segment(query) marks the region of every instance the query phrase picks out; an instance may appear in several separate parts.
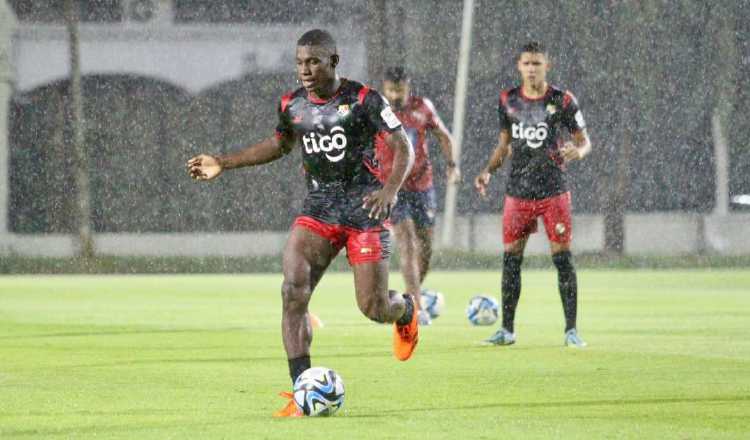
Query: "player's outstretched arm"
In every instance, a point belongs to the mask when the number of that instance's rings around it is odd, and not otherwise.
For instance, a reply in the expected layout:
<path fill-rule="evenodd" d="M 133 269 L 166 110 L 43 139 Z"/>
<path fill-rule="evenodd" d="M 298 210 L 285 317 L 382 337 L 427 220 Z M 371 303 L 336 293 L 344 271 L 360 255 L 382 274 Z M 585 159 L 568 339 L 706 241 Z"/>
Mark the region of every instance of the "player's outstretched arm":
<path fill-rule="evenodd" d="M 491 155 L 489 160 L 486 166 L 477 176 L 474 181 L 475 188 L 482 197 L 486 197 L 486 189 L 490 181 L 492 173 L 498 169 L 501 168 L 506 158 L 511 155 L 510 140 L 510 133 L 506 130 L 501 130 L 498 140 L 498 144 Z"/>
<path fill-rule="evenodd" d="M 567 162 L 575 160 L 580 160 L 590 153 L 592 147 L 589 137 L 585 128 L 584 129 L 578 130 L 572 133 L 572 142 L 566 142 L 561 151 L 564 160 Z"/>
<path fill-rule="evenodd" d="M 448 183 L 454 183 L 459 181 L 461 176 L 460 170 L 457 164 L 458 157 L 455 143 L 450 133 L 440 117 L 431 101 L 427 98 L 423 98 L 423 102 L 429 110 L 430 118 L 428 126 L 431 134 L 437 139 L 440 146 L 443 157 L 446 163 L 446 177 Z"/>
<path fill-rule="evenodd" d="M 397 193 L 411 170 L 414 160 L 414 151 L 403 129 L 400 129 L 387 135 L 385 140 L 389 148 L 393 150 L 394 154 L 392 172 L 382 189 L 375 191 L 364 198 L 363 209 L 369 209 L 369 217 L 374 218 L 388 217 L 392 208 L 395 203 Z"/>
<path fill-rule="evenodd" d="M 456 162 L 457 155 L 456 152 L 456 146 L 450 133 L 445 126 L 441 123 L 431 130 L 431 134 L 437 139 L 446 163 L 446 175 L 448 183 L 454 183 L 459 181 L 461 176 L 460 170 Z"/>
<path fill-rule="evenodd" d="M 189 175 L 194 179 L 199 180 L 210 180 L 219 176 L 224 170 L 249 166 L 264 164 L 276 160 L 288 153 L 293 148 L 293 140 L 286 136 L 272 136 L 248 147 L 225 155 L 216 156 L 204 154 L 198 155 L 188 160 L 187 165 Z"/>

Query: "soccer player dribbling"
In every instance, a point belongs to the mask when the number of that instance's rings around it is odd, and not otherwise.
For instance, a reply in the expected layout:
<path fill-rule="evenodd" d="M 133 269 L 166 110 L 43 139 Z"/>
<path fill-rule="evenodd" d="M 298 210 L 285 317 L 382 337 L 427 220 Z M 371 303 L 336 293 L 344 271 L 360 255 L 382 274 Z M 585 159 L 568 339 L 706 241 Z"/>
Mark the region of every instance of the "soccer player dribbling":
<path fill-rule="evenodd" d="M 410 94 L 410 79 L 402 66 L 396 66 L 386 70 L 383 86 L 383 94 L 389 101 L 402 124 L 415 150 L 415 163 L 400 191 L 390 219 L 397 239 L 402 273 L 406 287 L 406 292 L 415 296 L 419 302 L 422 284 L 428 272 L 432 251 L 432 241 L 435 219 L 436 203 L 432 169 L 426 137 L 428 132 L 438 140 L 446 163 L 446 178 L 451 184 L 460 178 L 460 172 L 454 160 L 455 147 L 450 134 L 437 113 L 430 99 Z M 378 160 L 384 170 L 384 175 L 389 174 L 394 156 L 389 148 L 383 148 L 378 151 Z M 419 325 L 430 325 L 433 317 L 425 310 L 419 310 Z"/>
<path fill-rule="evenodd" d="M 282 316 L 282 334 L 292 382 L 311 365 L 310 354 L 312 335 L 308 306 L 312 293 L 329 265 L 341 248 L 346 247 L 348 260 L 353 270 L 357 304 L 364 315 L 376 322 L 394 323 L 393 349 L 397 360 L 410 359 L 418 340 L 417 303 L 412 295 L 400 295 L 388 290 L 388 260 L 390 252 L 389 231 L 382 225 L 393 207 L 397 193 L 413 164 L 413 150 L 399 121 L 384 98 L 377 92 L 357 82 L 340 77 L 335 73 L 339 58 L 333 37 L 326 31 L 315 29 L 303 34 L 296 44 L 296 72 L 302 87 L 282 97 L 278 107 L 278 123 L 275 135 L 239 151 L 223 156 L 199 155 L 188 160 L 188 173 L 197 180 L 212 180 L 225 170 L 268 163 L 289 153 L 296 145 L 300 147 L 308 191 L 301 214 L 295 220 L 283 253 Z M 379 181 L 380 170 L 375 159 L 375 150 L 381 142 L 394 151 L 393 170 L 384 184 Z M 289 402 L 273 416 L 286 417 L 302 415 L 289 393 L 281 393 Z"/>
<path fill-rule="evenodd" d="M 521 267 L 525 246 L 530 234 L 536 232 L 537 218 L 541 215 L 550 244 L 553 262 L 558 272 L 558 283 L 565 319 L 565 346 L 583 347 L 587 344 L 579 337 L 576 327 L 577 309 L 577 278 L 570 251 L 571 235 L 571 196 L 565 184 L 565 167 L 568 162 L 583 159 L 592 149 L 586 129 L 585 122 L 575 97 L 568 91 L 564 91 L 548 84 L 545 77 L 551 65 L 544 47 L 539 42 L 531 42 L 522 47 L 516 64 L 522 80 L 521 86 L 500 92 L 499 113 L 500 131 L 498 143 L 487 164 L 474 181 L 476 190 L 484 197 L 492 175 L 509 157 L 511 162 L 503 209 L 503 236 L 504 248 L 502 282 L 502 327 L 484 342 L 499 345 L 515 344 L 514 320 L 521 289 Z M 570 133 L 572 141 L 563 142 L 563 129 Z"/>

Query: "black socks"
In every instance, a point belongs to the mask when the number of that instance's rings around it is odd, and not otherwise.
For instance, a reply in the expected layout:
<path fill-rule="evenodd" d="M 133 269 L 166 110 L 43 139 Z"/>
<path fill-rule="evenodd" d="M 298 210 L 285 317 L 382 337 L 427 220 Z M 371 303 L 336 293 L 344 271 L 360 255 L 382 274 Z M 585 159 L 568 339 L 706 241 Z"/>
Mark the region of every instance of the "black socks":
<path fill-rule="evenodd" d="M 521 287 L 521 266 L 523 259 L 523 255 L 516 255 L 505 253 L 503 259 L 502 290 L 502 305 L 503 327 L 510 332 L 514 332 L 514 320 L 516 308 L 520 297 Z"/>
<path fill-rule="evenodd" d="M 400 326 L 407 325 L 412 321 L 413 315 L 415 312 L 414 307 L 414 303 L 410 295 L 405 294 L 403 295 L 405 302 L 405 311 L 403 315 L 397 320 L 396 324 Z"/>
<path fill-rule="evenodd" d="M 301 375 L 303 372 L 311 367 L 311 363 L 310 356 L 306 355 L 307 356 L 303 356 L 288 360 L 289 370 L 290 376 L 292 380 L 293 385 L 299 375 Z"/>
<path fill-rule="evenodd" d="M 572 257 L 570 251 L 564 251 L 552 255 L 553 262 L 558 271 L 558 277 L 559 291 L 562 302 L 566 323 L 565 332 L 576 327 L 577 301 L 577 276 L 572 261 Z"/>

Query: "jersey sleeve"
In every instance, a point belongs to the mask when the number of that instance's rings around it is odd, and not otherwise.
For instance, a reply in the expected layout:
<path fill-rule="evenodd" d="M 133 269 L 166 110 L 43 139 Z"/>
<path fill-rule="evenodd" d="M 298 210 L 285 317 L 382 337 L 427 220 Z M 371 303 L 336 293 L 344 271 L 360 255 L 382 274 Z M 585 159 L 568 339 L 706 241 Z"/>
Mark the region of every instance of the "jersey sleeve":
<path fill-rule="evenodd" d="M 572 133 L 585 129 L 586 125 L 584 118 L 577 101 L 574 95 L 570 92 L 566 90 L 563 100 L 563 117 L 562 121 L 564 126 Z"/>
<path fill-rule="evenodd" d="M 433 104 L 430 100 L 426 98 L 422 98 L 426 115 L 427 115 L 426 126 L 430 129 L 442 129 L 448 131 L 438 114 Z"/>
<path fill-rule="evenodd" d="M 291 97 L 290 95 L 284 95 L 281 99 L 277 107 L 278 121 L 275 131 L 275 136 L 279 139 L 293 135 L 293 130 L 290 116 L 288 110 L 288 103 Z"/>
<path fill-rule="evenodd" d="M 364 106 L 370 121 L 377 131 L 395 132 L 401 129 L 401 122 L 395 114 L 387 100 L 375 90 L 369 90 L 364 100 Z"/>
<path fill-rule="evenodd" d="M 508 90 L 501 92 L 499 101 L 498 102 L 498 108 L 499 126 L 500 130 L 511 130 L 511 123 L 507 113 L 507 108 Z"/>

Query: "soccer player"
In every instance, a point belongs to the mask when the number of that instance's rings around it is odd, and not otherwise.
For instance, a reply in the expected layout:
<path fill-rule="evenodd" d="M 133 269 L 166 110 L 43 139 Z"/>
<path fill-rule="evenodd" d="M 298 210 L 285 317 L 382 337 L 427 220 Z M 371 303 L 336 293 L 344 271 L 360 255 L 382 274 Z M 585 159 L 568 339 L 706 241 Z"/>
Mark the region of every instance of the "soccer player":
<path fill-rule="evenodd" d="M 551 66 L 547 53 L 539 42 L 531 42 L 522 47 L 517 60 L 517 67 L 522 80 L 521 86 L 500 92 L 499 113 L 500 130 L 498 144 L 485 167 L 475 179 L 475 188 L 484 197 L 493 172 L 501 167 L 507 158 L 511 163 L 503 210 L 503 233 L 504 249 L 502 283 L 502 327 L 485 342 L 500 345 L 515 344 L 514 318 L 521 291 L 521 266 L 525 247 L 529 234 L 536 232 L 537 217 L 542 217 L 551 248 L 552 259 L 558 272 L 558 285 L 565 317 L 565 346 L 582 347 L 586 345 L 576 331 L 577 298 L 577 278 L 570 251 L 571 231 L 571 196 L 565 184 L 565 167 L 568 162 L 582 159 L 592 150 L 582 113 L 573 94 L 548 84 L 545 78 Z M 572 141 L 562 141 L 565 130 L 570 134 Z"/>
<path fill-rule="evenodd" d="M 357 82 L 340 77 L 335 73 L 339 58 L 334 38 L 324 30 L 314 29 L 303 34 L 296 43 L 296 72 L 302 87 L 282 97 L 278 107 L 278 123 L 275 135 L 234 153 L 220 156 L 202 154 L 188 160 L 189 175 L 198 180 L 212 180 L 226 170 L 263 164 L 280 158 L 299 145 L 308 191 L 301 213 L 294 222 L 283 254 L 282 315 L 282 334 L 292 382 L 311 365 L 310 350 L 312 336 L 308 307 L 311 296 L 326 269 L 340 250 L 346 246 L 348 260 L 353 270 L 356 299 L 362 314 L 377 322 L 394 322 L 393 353 L 399 361 L 409 359 L 418 341 L 417 303 L 412 295 L 400 295 L 388 290 L 389 231 L 382 225 L 392 209 L 397 193 L 413 164 L 413 150 L 399 121 L 384 98 L 376 91 Z M 377 143 L 384 143 L 394 151 L 393 172 L 383 184 L 378 178 L 381 171 L 374 160 Z M 288 392 L 281 394 L 290 400 L 275 416 L 284 417 L 301 415 Z"/>
<path fill-rule="evenodd" d="M 410 80 L 403 67 L 398 66 L 386 69 L 383 87 L 383 93 L 394 109 L 415 149 L 415 163 L 399 193 L 390 219 L 395 233 L 399 249 L 401 268 L 406 287 L 406 292 L 415 296 L 419 303 L 421 287 L 428 272 L 432 251 L 432 242 L 436 203 L 431 164 L 426 136 L 429 131 L 438 141 L 446 163 L 447 180 L 452 183 L 460 178 L 460 172 L 454 160 L 454 145 L 450 134 L 437 113 L 431 101 L 426 98 L 410 94 Z M 378 159 L 387 176 L 390 171 L 393 161 L 392 149 L 383 148 L 378 151 Z M 430 325 L 432 316 L 425 310 L 419 310 L 419 325 Z"/>

